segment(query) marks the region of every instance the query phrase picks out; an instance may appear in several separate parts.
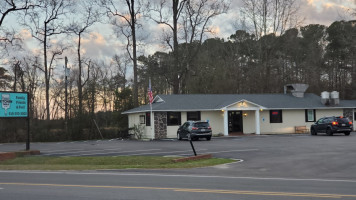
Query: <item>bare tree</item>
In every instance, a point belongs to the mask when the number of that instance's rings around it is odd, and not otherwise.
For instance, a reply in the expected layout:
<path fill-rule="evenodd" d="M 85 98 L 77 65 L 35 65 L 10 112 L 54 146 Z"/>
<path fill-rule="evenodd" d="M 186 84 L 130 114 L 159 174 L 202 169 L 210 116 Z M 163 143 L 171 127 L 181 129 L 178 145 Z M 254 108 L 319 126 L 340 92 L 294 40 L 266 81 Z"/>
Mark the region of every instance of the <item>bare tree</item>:
<path fill-rule="evenodd" d="M 300 24 L 302 20 L 301 21 L 300 17 L 298 13 L 299 9 L 299 1 L 291 0 L 242 0 L 243 4 L 241 10 L 243 14 L 247 19 L 252 27 L 254 33 L 257 38 L 258 39 L 265 35 L 272 33 L 279 35 L 283 34 L 285 30 L 289 28 L 293 28 Z"/>
<path fill-rule="evenodd" d="M 137 22 L 141 14 L 142 16 L 142 11 L 143 7 L 140 0 L 127 0 L 123 1 L 107 0 L 102 0 L 102 4 L 106 9 L 109 17 L 111 17 L 113 25 L 119 28 L 121 34 L 125 36 L 127 41 L 126 45 L 126 49 L 133 63 L 133 67 L 134 79 L 133 87 L 134 105 L 138 107 L 138 92 L 137 59 L 137 30 L 141 25 Z M 125 8 L 121 8 L 116 5 L 122 5 L 126 4 Z"/>
<path fill-rule="evenodd" d="M 60 18 L 63 17 L 70 11 L 68 10 L 72 4 L 71 0 L 48 0 L 43 3 L 39 9 L 33 9 L 27 14 L 30 16 L 25 18 L 25 25 L 31 30 L 32 36 L 40 42 L 43 46 L 43 57 L 44 67 L 43 71 L 45 76 L 45 80 L 46 112 L 46 119 L 50 121 L 50 96 L 49 98 L 50 81 L 53 69 L 50 67 L 53 63 L 55 56 L 60 55 L 57 50 L 50 59 L 50 65 L 48 58 L 48 50 L 51 46 L 50 39 L 52 37 L 67 32 L 64 30 L 63 19 Z"/>
<path fill-rule="evenodd" d="M 0 67 L 0 89 L 2 90 L 6 90 L 9 86 L 9 82 L 8 82 L 11 78 L 7 72 L 8 71 L 4 68 Z"/>
<path fill-rule="evenodd" d="M 11 13 L 21 11 L 25 11 L 32 8 L 39 6 L 38 2 L 35 1 L 37 0 L 2 0 L 0 3 L 0 27 L 1 27 L 4 21 L 6 16 L 7 16 Z"/>
<path fill-rule="evenodd" d="M 193 0 L 189 1 L 185 0 L 172 0 L 171 4 L 164 0 L 161 0 L 159 4 L 154 6 L 152 10 L 154 13 L 151 17 L 156 23 L 166 25 L 171 30 L 171 34 L 166 34 L 165 41 L 170 48 L 173 54 L 174 59 L 173 63 L 174 69 L 173 78 L 169 81 L 173 88 L 173 94 L 184 93 L 184 82 L 183 80 L 189 68 L 189 63 L 197 52 L 198 48 L 191 51 L 186 48 L 191 48 L 191 44 L 196 43 L 200 45 L 204 38 L 205 33 L 209 32 L 213 32 L 209 24 L 213 18 L 223 13 L 226 13 L 229 7 L 229 2 L 224 0 Z M 179 39 L 187 44 L 185 49 L 180 49 L 179 44 Z M 172 20 L 168 17 L 172 17 Z"/>
<path fill-rule="evenodd" d="M 77 17 L 79 14 L 78 21 L 73 21 L 70 25 L 68 29 L 78 37 L 77 49 L 78 65 L 78 79 L 77 83 L 78 91 L 78 113 L 79 117 L 81 117 L 83 112 L 83 97 L 82 90 L 83 92 L 83 87 L 86 81 L 85 80 L 83 84 L 82 82 L 82 73 L 83 69 L 82 65 L 83 61 L 81 54 L 81 42 L 83 35 L 83 34 L 87 33 L 89 28 L 97 22 L 99 21 L 100 17 L 100 15 L 98 11 L 95 7 L 93 2 L 91 1 L 84 1 L 80 3 L 80 12 L 75 14 Z"/>
<path fill-rule="evenodd" d="M 176 71 L 179 71 L 180 68 L 179 55 L 178 26 L 178 22 L 185 5 L 188 0 L 172 0 L 171 4 L 164 0 L 160 0 L 159 4 L 155 5 L 151 10 L 155 13 L 150 17 L 158 24 L 162 24 L 167 26 L 171 30 L 172 34 L 166 34 L 164 39 L 166 43 L 170 48 L 173 54 L 174 60 L 173 64 Z M 178 94 L 180 90 L 180 77 L 178 73 L 174 73 L 173 78 L 168 83 L 172 85 L 174 94 Z M 173 44 L 170 42 L 173 37 Z"/>
<path fill-rule="evenodd" d="M 38 75 L 39 68 L 41 64 L 39 62 L 39 57 L 37 56 L 30 57 L 23 58 L 23 62 L 22 60 L 23 65 L 24 79 L 24 83 L 25 85 L 23 86 L 28 93 L 29 93 L 30 105 L 30 117 L 37 118 L 39 117 L 38 112 L 38 108 L 37 110 L 38 104 L 36 103 L 35 105 L 36 94 L 40 84 L 40 79 Z"/>
<path fill-rule="evenodd" d="M 130 60 L 126 58 L 128 57 L 124 55 L 115 55 L 112 60 L 111 66 L 116 68 L 117 70 L 117 71 L 114 76 L 113 74 L 112 76 L 114 87 L 113 89 L 121 88 L 123 90 L 126 86 L 127 82 L 126 75 Z"/>
<path fill-rule="evenodd" d="M 200 0 L 198 1 L 189 1 L 186 5 L 182 17 L 183 35 L 185 43 L 184 48 L 181 49 L 183 55 L 180 59 L 183 68 L 181 71 L 180 78 L 181 92 L 185 93 L 186 79 L 189 73 L 195 74 L 195 70 L 192 69 L 192 63 L 194 59 L 195 59 L 200 48 L 206 33 L 214 34 L 214 30 L 210 25 L 211 20 L 215 17 L 222 14 L 227 13 L 229 6 L 229 2 L 225 0 Z"/>

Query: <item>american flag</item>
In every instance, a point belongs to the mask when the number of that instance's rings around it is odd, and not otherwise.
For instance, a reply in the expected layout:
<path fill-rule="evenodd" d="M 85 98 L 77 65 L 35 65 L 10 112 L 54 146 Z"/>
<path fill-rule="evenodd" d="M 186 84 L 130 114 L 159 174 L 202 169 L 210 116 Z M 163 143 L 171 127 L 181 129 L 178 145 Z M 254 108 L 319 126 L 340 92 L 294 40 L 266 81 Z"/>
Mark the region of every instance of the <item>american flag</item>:
<path fill-rule="evenodd" d="M 148 94 L 150 104 L 152 104 L 153 100 L 153 95 L 151 85 L 151 79 L 149 79 L 149 83 Z"/>

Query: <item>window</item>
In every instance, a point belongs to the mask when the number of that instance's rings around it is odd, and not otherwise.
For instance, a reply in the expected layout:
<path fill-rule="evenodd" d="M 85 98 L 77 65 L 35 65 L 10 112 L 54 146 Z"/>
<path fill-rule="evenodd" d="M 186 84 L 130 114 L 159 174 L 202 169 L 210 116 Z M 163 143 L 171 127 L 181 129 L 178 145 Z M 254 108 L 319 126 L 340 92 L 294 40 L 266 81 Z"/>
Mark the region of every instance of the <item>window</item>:
<path fill-rule="evenodd" d="M 324 120 L 324 118 L 322 118 L 318 120 L 317 123 L 318 124 L 322 124 Z"/>
<path fill-rule="evenodd" d="M 201 116 L 200 111 L 196 111 L 198 112 L 187 112 L 187 121 L 199 121 L 201 120 Z"/>
<path fill-rule="evenodd" d="M 354 112 L 354 119 L 356 122 L 356 112 Z"/>
<path fill-rule="evenodd" d="M 167 125 L 170 126 L 181 125 L 181 113 L 179 112 L 167 112 Z"/>
<path fill-rule="evenodd" d="M 316 119 L 315 114 L 315 110 L 311 109 L 306 109 L 305 112 L 305 121 L 308 122 L 315 122 Z"/>
<path fill-rule="evenodd" d="M 187 130 L 190 124 L 188 123 L 190 122 L 187 122 L 183 124 L 182 127 L 183 130 Z"/>
<path fill-rule="evenodd" d="M 150 126 L 151 125 L 151 121 L 150 112 L 146 112 L 146 126 Z"/>
<path fill-rule="evenodd" d="M 145 124 L 145 115 L 140 115 L 140 124 Z"/>
<path fill-rule="evenodd" d="M 270 110 L 270 123 L 282 123 L 282 110 Z"/>
<path fill-rule="evenodd" d="M 332 118 L 324 118 L 323 123 L 330 123 L 334 120 Z"/>

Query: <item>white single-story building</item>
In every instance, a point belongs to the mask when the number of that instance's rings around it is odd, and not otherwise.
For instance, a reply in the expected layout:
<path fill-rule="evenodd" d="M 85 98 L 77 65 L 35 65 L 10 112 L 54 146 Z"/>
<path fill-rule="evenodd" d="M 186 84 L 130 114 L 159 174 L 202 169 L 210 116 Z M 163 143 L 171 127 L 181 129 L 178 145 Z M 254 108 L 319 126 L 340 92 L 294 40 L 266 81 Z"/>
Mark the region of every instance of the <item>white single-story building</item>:
<path fill-rule="evenodd" d="M 193 120 L 208 121 L 212 128 L 213 134 L 222 134 L 226 136 L 237 133 L 244 134 L 272 134 L 295 133 L 297 127 L 305 127 L 309 128 L 317 119 L 327 116 L 345 116 L 355 122 L 356 118 L 356 100 L 338 100 L 338 92 L 323 92 L 321 96 L 309 93 L 304 93 L 306 88 L 301 91 L 297 89 L 301 84 L 292 84 L 285 86 L 285 94 L 197 94 L 175 95 L 159 95 L 155 96 L 152 106 L 152 112 L 149 104 L 123 112 L 128 115 L 129 127 L 136 125 L 143 126 L 143 137 L 152 139 L 171 138 L 176 137 L 178 127 L 186 121 Z M 287 93 L 288 89 L 291 89 L 292 93 Z"/>

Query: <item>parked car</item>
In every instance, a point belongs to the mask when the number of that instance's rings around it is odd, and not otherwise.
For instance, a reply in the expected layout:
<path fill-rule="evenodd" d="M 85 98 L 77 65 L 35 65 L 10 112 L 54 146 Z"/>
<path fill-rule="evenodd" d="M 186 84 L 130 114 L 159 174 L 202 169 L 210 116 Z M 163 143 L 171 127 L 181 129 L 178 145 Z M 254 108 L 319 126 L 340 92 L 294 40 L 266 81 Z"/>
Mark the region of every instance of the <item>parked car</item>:
<path fill-rule="evenodd" d="M 206 138 L 207 140 L 211 140 L 212 134 L 212 130 L 208 122 L 196 121 L 188 121 L 186 122 L 178 128 L 177 133 L 177 139 L 179 140 L 183 140 L 181 139 L 185 138 L 189 140 L 197 140 L 200 138 Z"/>
<path fill-rule="evenodd" d="M 342 117 L 338 117 L 332 116 L 334 117 L 325 117 L 320 119 L 315 123 L 311 126 L 311 135 L 317 135 L 317 133 L 325 133 L 330 136 L 334 134 L 335 133 L 343 133 L 347 136 L 351 134 L 350 133 L 353 129 L 353 125 L 351 121 L 347 118 L 340 116 Z"/>

